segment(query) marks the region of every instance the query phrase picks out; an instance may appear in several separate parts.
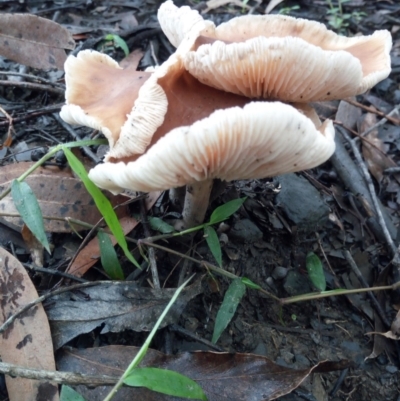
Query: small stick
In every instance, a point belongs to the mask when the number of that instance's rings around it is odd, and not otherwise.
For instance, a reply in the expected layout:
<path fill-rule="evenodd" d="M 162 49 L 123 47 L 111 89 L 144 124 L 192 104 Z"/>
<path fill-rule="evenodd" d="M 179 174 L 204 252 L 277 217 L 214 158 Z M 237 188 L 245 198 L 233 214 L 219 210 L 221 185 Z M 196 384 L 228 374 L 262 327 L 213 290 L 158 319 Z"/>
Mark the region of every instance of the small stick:
<path fill-rule="evenodd" d="M 398 125 L 400 124 L 400 120 L 391 116 L 391 115 L 375 109 L 358 102 L 350 99 L 343 100 L 350 104 L 363 109 L 368 112 L 373 113 L 381 117 L 383 117 L 394 124 Z"/>
<path fill-rule="evenodd" d="M 387 227 L 383 217 L 373 183 L 371 177 L 359 151 L 356 145 L 355 140 L 352 140 L 347 133 L 342 127 L 338 126 L 337 128 L 349 143 L 352 149 L 354 155 L 358 163 L 363 174 L 368 187 L 374 208 L 378 218 L 379 224 L 380 225 L 386 240 L 388 246 L 392 256 L 396 253 L 396 248 Z"/>
<path fill-rule="evenodd" d="M 351 253 L 347 249 L 343 252 L 346 260 L 354 273 L 357 277 L 361 284 L 365 288 L 369 288 L 369 287 L 357 265 L 352 257 Z M 387 319 L 386 315 L 382 308 L 380 304 L 373 293 L 370 290 L 367 294 L 371 300 L 375 308 L 377 313 L 379 314 L 382 321 L 386 326 L 386 328 L 390 328 L 390 323 Z"/>
<path fill-rule="evenodd" d="M 39 90 L 46 91 L 59 95 L 64 95 L 65 90 L 57 87 L 52 87 L 48 85 L 41 84 L 28 82 L 9 81 L 7 80 L 0 80 L 0 86 L 7 86 L 22 87 L 26 89 Z"/>
<path fill-rule="evenodd" d="M 155 289 L 161 289 L 158 272 L 156 259 L 155 254 L 155 250 L 153 247 L 149 247 L 148 250 L 150 266 L 151 271 L 153 280 L 153 284 Z M 140 211 L 142 223 L 144 231 L 146 237 L 151 237 L 150 229 L 147 218 L 147 212 L 144 199 L 140 199 Z"/>
<path fill-rule="evenodd" d="M 0 372 L 13 378 L 17 377 L 36 380 L 45 380 L 61 384 L 78 385 L 103 386 L 108 385 L 113 385 L 118 381 L 119 377 L 104 375 L 96 375 L 92 376 L 81 373 L 64 372 L 54 371 L 49 371 L 30 368 L 23 367 L 7 363 L 0 362 Z"/>

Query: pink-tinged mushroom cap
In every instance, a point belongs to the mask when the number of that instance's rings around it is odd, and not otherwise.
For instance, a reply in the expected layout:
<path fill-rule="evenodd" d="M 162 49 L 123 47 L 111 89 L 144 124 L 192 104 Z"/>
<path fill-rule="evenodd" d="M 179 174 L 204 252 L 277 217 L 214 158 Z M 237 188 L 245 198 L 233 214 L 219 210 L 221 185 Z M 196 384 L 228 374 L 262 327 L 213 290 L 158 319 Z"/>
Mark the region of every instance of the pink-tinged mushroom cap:
<path fill-rule="evenodd" d="M 276 99 L 293 102 L 304 102 L 343 98 L 365 92 L 390 74 L 390 51 L 392 43 L 390 32 L 384 30 L 376 32 L 370 36 L 344 37 L 329 31 L 322 23 L 278 15 L 252 16 L 252 15 L 235 18 L 207 32 L 196 29 L 190 32 L 189 23 L 184 26 L 179 17 L 181 10 L 168 1 L 160 8 L 159 17 L 162 22 L 164 10 L 168 11 L 169 25 L 161 24 L 162 28 L 169 32 L 180 32 L 179 39 L 174 42 L 187 70 L 204 84 L 227 91 L 252 98 L 261 98 Z M 196 11 L 196 27 L 200 26 L 199 16 Z"/>
<path fill-rule="evenodd" d="M 165 94 L 159 87 L 152 85 L 147 85 L 144 91 L 142 88 L 151 77 L 151 73 L 122 68 L 112 59 L 104 54 L 88 50 L 78 52 L 77 57 L 69 56 L 65 64 L 66 94 L 66 105 L 62 108 L 60 115 L 67 123 L 88 126 L 102 131 L 110 143 L 110 151 L 107 157 L 122 157 L 128 154 L 138 154 L 143 153 L 150 142 L 154 131 L 162 124 L 167 107 L 167 102 Z"/>
<path fill-rule="evenodd" d="M 252 102 L 242 108 L 236 107 L 218 111 L 188 127 L 180 127 L 171 131 L 163 137 L 146 152 L 135 161 L 126 164 L 122 162 L 100 164 L 90 171 L 89 176 L 94 183 L 100 187 L 116 193 L 125 188 L 138 191 L 164 190 L 203 181 L 209 181 L 216 178 L 227 181 L 238 179 L 261 178 L 312 168 L 326 161 L 335 150 L 333 123 L 328 120 L 318 127 L 305 115 L 293 107 L 279 102 Z"/>

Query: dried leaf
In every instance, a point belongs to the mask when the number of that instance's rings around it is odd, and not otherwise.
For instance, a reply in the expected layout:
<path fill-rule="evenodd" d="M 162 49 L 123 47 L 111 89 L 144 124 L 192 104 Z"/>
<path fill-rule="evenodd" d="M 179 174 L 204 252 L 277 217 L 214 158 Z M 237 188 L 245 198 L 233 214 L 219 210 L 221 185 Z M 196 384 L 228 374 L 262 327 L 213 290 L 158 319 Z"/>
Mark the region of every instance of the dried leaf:
<path fill-rule="evenodd" d="M 346 361 L 338 362 L 322 362 L 308 369 L 296 370 L 277 365 L 268 358 L 251 354 L 202 352 L 187 353 L 175 355 L 166 355 L 154 350 L 150 349 L 141 363 L 143 367 L 150 366 L 161 367 L 181 373 L 195 380 L 202 388 L 206 394 L 209 401 L 241 401 L 245 400 L 264 401 L 272 400 L 294 390 L 313 372 L 324 372 L 343 369 L 350 365 Z M 114 346 L 108 346 L 91 349 L 70 349 L 62 351 L 57 362 L 60 370 L 78 372 L 90 372 L 94 374 L 120 375 L 137 353 L 138 348 L 134 347 Z M 130 388 L 124 387 L 114 396 L 113 401 L 126 401 L 130 400 L 151 401 L 171 401 L 177 399 L 149 391 L 144 388 Z M 88 400 L 103 400 L 109 390 L 106 386 L 93 389 L 89 389 L 83 386 L 78 386 L 74 388 Z"/>
<path fill-rule="evenodd" d="M 42 211 L 43 216 L 50 216 L 58 218 L 70 218 L 80 220 L 90 224 L 96 224 L 101 217 L 91 197 L 87 192 L 80 180 L 72 176 L 72 174 L 69 169 L 62 170 L 56 167 L 43 167 L 38 169 L 25 180 L 29 185 L 36 196 Z M 14 179 L 18 177 L 28 169 L 33 163 L 28 162 L 8 165 L 0 167 L 0 192 L 6 189 Z M 45 230 L 49 232 L 72 232 L 72 227 L 65 221 L 61 221 L 44 219 Z M 0 212 L 6 214 L 14 214 L 18 212 L 10 195 L 0 201 Z M 0 219 L 1 221 L 19 231 L 23 225 L 22 219 L 18 217 L 7 217 L 3 215 Z M 122 196 L 116 196 L 108 195 L 114 205 L 125 202 L 126 198 Z M 118 208 L 117 215 L 122 216 L 127 214 L 127 208 Z M 88 229 L 77 225 L 73 225 L 74 229 L 78 231 Z"/>
<path fill-rule="evenodd" d="M 92 331 L 96 327 L 103 326 L 101 333 L 118 332 L 128 329 L 139 331 L 150 331 L 175 292 L 174 289 L 155 290 L 148 288 L 138 288 L 134 282 L 117 282 L 113 284 L 95 286 L 81 291 L 80 298 L 69 292 L 54 297 L 46 310 L 51 325 L 54 345 L 56 349 L 78 335 Z M 181 294 L 162 323 L 162 327 L 176 322 L 189 301 L 201 292 L 201 286 L 199 281 L 183 290 Z"/>
<path fill-rule="evenodd" d="M 55 370 L 55 365 L 53 353 L 53 348 L 48 320 L 41 304 L 31 308 L 13 323 L 0 337 L 0 352 L 3 362 L 10 363 L 21 366 L 46 370 Z M 16 312 L 19 308 L 36 299 L 38 295 L 34 286 L 24 268 L 17 259 L 2 248 L 0 248 L 0 276 L 1 306 L 0 325 L 9 317 Z M 40 399 L 54 401 L 58 401 L 58 385 L 47 382 L 17 378 L 11 378 L 7 376 L 6 381 L 10 401 L 36 401 Z"/>
<path fill-rule="evenodd" d="M 362 153 L 369 170 L 376 180 L 380 183 L 384 175 L 383 171 L 390 167 L 397 167 L 397 165 L 386 153 L 385 145 L 379 137 L 378 139 L 378 131 L 377 128 L 364 137 L 369 141 L 362 141 Z M 376 115 L 371 113 L 366 113 L 360 121 L 358 130 L 360 133 L 364 132 L 371 127 L 376 124 Z"/>
<path fill-rule="evenodd" d="M 93 239 L 81 250 L 77 256 L 72 264 L 67 271 L 70 274 L 80 277 L 84 274 L 96 263 L 100 256 L 100 252 L 98 243 L 97 239 Z M 139 223 L 137 220 L 131 217 L 127 216 L 120 219 L 120 223 L 124 233 L 126 235 L 134 229 Z M 145 203 L 147 210 L 151 209 L 154 204 L 160 195 L 162 191 L 155 191 L 148 194 Z M 110 235 L 111 242 L 116 246 L 116 241 L 114 237 Z"/>
<path fill-rule="evenodd" d="M 44 247 L 32 233 L 26 225 L 24 225 L 22 229 L 21 234 L 26 245 L 29 250 L 31 256 L 32 262 L 35 266 L 42 267 L 43 267 L 43 253 Z"/>
<path fill-rule="evenodd" d="M 57 68 L 62 70 L 66 57 L 65 49 L 74 49 L 75 45 L 74 41 L 70 33 L 60 25 L 50 20 L 33 15 L 25 14 L 0 14 L 0 55 L 17 62 L 35 68 L 44 69 Z"/>

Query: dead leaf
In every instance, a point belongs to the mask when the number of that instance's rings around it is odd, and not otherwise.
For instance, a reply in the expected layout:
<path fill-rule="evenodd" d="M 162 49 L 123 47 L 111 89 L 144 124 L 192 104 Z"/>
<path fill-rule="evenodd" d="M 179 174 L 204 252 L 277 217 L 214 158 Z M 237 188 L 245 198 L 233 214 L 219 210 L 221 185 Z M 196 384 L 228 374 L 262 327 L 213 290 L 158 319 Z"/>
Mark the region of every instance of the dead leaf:
<path fill-rule="evenodd" d="M 80 277 L 84 274 L 97 262 L 100 257 L 99 243 L 97 238 L 93 238 L 79 253 L 71 265 L 66 272 L 75 276 Z M 129 234 L 139 223 L 137 220 L 129 216 L 120 218 L 120 223 L 125 235 Z M 155 192 L 149 193 L 145 201 L 146 209 L 149 211 L 163 191 L 153 191 Z M 110 235 L 109 236 L 113 245 L 116 245 L 117 242 L 114 236 Z"/>
<path fill-rule="evenodd" d="M 278 365 L 266 357 L 251 354 L 204 352 L 185 353 L 176 355 L 166 355 L 150 348 L 140 366 L 150 366 L 173 370 L 189 377 L 196 381 L 203 389 L 207 396 L 209 401 L 241 401 L 245 400 L 264 401 L 272 400 L 289 393 L 299 386 L 312 372 L 324 372 L 343 369 L 349 366 L 349 362 L 322 362 L 308 369 L 296 370 Z M 58 368 L 63 371 L 86 372 L 96 375 L 102 374 L 120 376 L 137 353 L 138 348 L 123 346 L 108 346 L 91 349 L 67 349 L 62 351 L 57 362 Z M 143 401 L 167 401 L 178 400 L 176 398 L 153 392 L 144 388 L 132 388 L 124 387 L 114 396 L 113 400 L 118 401 L 138 400 Z M 87 401 L 102 401 L 111 388 L 103 386 L 92 389 L 82 386 L 77 386 L 76 390 L 84 396 Z"/>
<path fill-rule="evenodd" d="M 355 106 L 352 104 L 342 100 L 339 105 L 335 118 L 338 122 L 342 123 L 346 128 L 353 129 L 355 128 L 358 120 L 361 116 L 362 112 L 360 108 Z"/>
<path fill-rule="evenodd" d="M 60 25 L 50 20 L 33 15 L 25 14 L 0 14 L 0 55 L 17 62 L 35 68 L 44 69 L 57 68 L 62 70 L 66 57 L 65 49 L 74 49 L 75 45 L 74 41 L 70 33 Z"/>
<path fill-rule="evenodd" d="M 33 264 L 38 267 L 43 267 L 43 252 L 44 248 L 38 239 L 34 236 L 29 228 L 24 224 L 22 229 L 21 234 L 30 253 Z"/>
<path fill-rule="evenodd" d="M 91 197 L 80 180 L 74 177 L 69 169 L 62 170 L 57 167 L 51 166 L 38 168 L 25 180 L 29 185 L 35 194 L 39 202 L 43 216 L 59 218 L 64 219 L 68 217 L 74 219 L 80 220 L 93 225 L 97 223 L 101 216 Z M 16 178 L 26 171 L 33 163 L 19 163 L 0 167 L 0 192 L 3 192 L 11 183 Z M 45 230 L 49 232 L 71 232 L 72 228 L 65 220 L 61 220 L 44 219 Z M 13 214 L 18 213 L 14 205 L 13 198 L 9 195 L 0 201 L 0 212 L 6 214 Z M 10 217 L 2 216 L 0 221 L 12 227 L 16 230 L 21 230 L 23 223 L 22 219 L 18 217 Z M 106 194 L 113 205 L 121 204 L 129 198 L 119 195 L 114 197 L 108 193 Z M 117 208 L 117 215 L 120 217 L 128 214 L 127 207 Z M 73 225 L 75 231 L 80 231 L 87 228 L 77 225 Z"/>
<path fill-rule="evenodd" d="M 282 2 L 285 0 L 271 0 L 268 4 L 265 10 L 265 14 L 269 14 L 274 8 Z"/>
<path fill-rule="evenodd" d="M 364 159 L 366 162 L 369 170 L 379 184 L 384 176 L 383 171 L 390 167 L 397 167 L 397 165 L 386 153 L 385 145 L 379 137 L 378 139 L 378 129 L 375 129 L 364 137 L 369 141 L 362 141 L 362 152 Z M 376 114 L 370 113 L 365 113 L 359 121 L 358 128 L 358 132 L 362 133 L 377 123 Z"/>
<path fill-rule="evenodd" d="M 24 367 L 48 370 L 55 370 L 55 363 L 53 353 L 53 348 L 48 321 L 42 305 L 40 304 L 30 309 L 16 320 L 0 337 L 0 352 L 2 361 Z M 1 310 L 0 325 L 9 317 L 16 312 L 19 308 L 36 299 L 38 295 L 34 286 L 24 268 L 16 258 L 0 246 L 0 276 Z M 17 378 L 13 378 L 6 376 L 6 382 L 10 401 L 31 401 L 44 400 L 55 401 L 59 400 L 57 385 L 47 382 Z"/>
<path fill-rule="evenodd" d="M 101 285 L 85 289 L 78 294 L 68 292 L 52 298 L 50 303 L 46 308 L 52 330 L 54 346 L 57 349 L 77 335 L 90 332 L 95 328 L 103 325 L 101 333 L 118 332 L 128 329 L 138 331 L 150 331 L 175 292 L 175 289 L 154 290 L 149 288 L 138 288 L 134 282 L 118 282 L 111 284 Z M 201 292 L 201 281 L 198 282 L 184 289 L 162 323 L 162 327 L 176 322 L 189 301 Z"/>

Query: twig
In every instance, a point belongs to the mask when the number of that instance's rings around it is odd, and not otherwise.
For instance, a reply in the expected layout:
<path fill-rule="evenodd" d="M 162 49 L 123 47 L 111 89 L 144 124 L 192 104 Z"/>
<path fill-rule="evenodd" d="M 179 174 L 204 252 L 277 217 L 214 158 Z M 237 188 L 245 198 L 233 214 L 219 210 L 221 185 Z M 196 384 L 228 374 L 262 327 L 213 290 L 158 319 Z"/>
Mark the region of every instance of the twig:
<path fill-rule="evenodd" d="M 355 106 L 363 109 L 368 112 L 373 113 L 381 117 L 383 117 L 394 124 L 398 125 L 400 124 L 400 120 L 396 118 L 391 117 L 391 115 L 365 105 L 356 101 L 350 99 L 346 99 L 345 102 Z"/>
<path fill-rule="evenodd" d="M 81 140 L 80 136 L 76 133 L 74 129 L 72 129 L 70 125 L 63 121 L 59 115 L 54 113 L 53 116 L 56 120 L 71 136 L 75 141 L 77 141 Z M 100 163 L 100 158 L 98 158 L 96 154 L 92 152 L 92 150 L 87 146 L 83 146 L 82 149 L 85 154 L 93 160 L 96 164 Z"/>
<path fill-rule="evenodd" d="M 18 72 L 4 71 L 0 71 L 1 76 L 2 75 L 13 76 L 17 76 L 22 77 L 24 78 L 38 81 L 44 84 L 47 84 L 52 86 L 57 87 L 65 91 L 65 85 L 59 84 L 60 83 L 55 83 L 47 79 L 41 77 L 23 73 Z"/>
<path fill-rule="evenodd" d="M 149 259 L 153 282 L 155 289 L 161 289 L 159 278 L 156 259 L 155 254 L 155 250 L 152 246 L 148 250 Z M 144 199 L 140 199 L 140 211 L 143 228 L 146 237 L 151 237 L 150 229 L 147 218 L 147 212 Z"/>
<path fill-rule="evenodd" d="M 83 279 L 73 275 L 60 271 L 54 269 L 38 267 L 27 263 L 23 263 L 23 266 L 35 272 L 50 274 L 77 281 L 77 282 L 84 283 L 88 282 L 88 280 Z"/>
<path fill-rule="evenodd" d="M 13 124 L 17 123 L 46 114 L 55 113 L 53 112 L 59 111 L 64 103 L 60 103 L 62 104 L 57 104 L 53 105 L 37 110 L 31 112 L 27 112 L 22 116 L 17 117 L 13 117 Z M 8 125 L 8 121 L 1 121 L 0 123 L 0 127 Z"/>
<path fill-rule="evenodd" d="M 351 139 L 347 133 L 342 127 L 338 126 L 337 128 L 349 143 L 352 149 L 354 155 L 358 163 L 363 174 L 365 180 L 367 184 L 374 208 L 378 218 L 379 223 L 383 232 L 384 236 L 391 253 L 392 258 L 396 252 L 396 248 L 387 227 L 380 208 L 378 200 L 372 180 L 367 168 L 357 147 L 355 141 Z"/>
<path fill-rule="evenodd" d="M 50 371 L 28 368 L 2 362 L 0 362 L 0 372 L 13 378 L 18 377 L 36 380 L 45 380 L 61 384 L 76 385 L 83 385 L 98 386 L 113 385 L 118 381 L 119 377 L 104 375 L 98 375 L 92 376 L 80 373 L 63 372 L 55 371 Z"/>
<path fill-rule="evenodd" d="M 390 117 L 394 115 L 400 108 L 400 104 L 395 107 L 394 107 L 392 111 L 386 115 L 386 117 L 381 119 L 381 120 L 372 126 L 362 133 L 361 132 L 361 136 L 365 136 L 380 126 L 384 124 L 388 121 L 387 117 Z"/>
<path fill-rule="evenodd" d="M 176 332 L 191 339 L 201 343 L 214 350 L 220 352 L 224 352 L 228 351 L 224 349 L 209 341 L 182 327 L 176 324 L 171 324 L 173 325 L 169 326 L 169 330 Z"/>
<path fill-rule="evenodd" d="M 196 259 L 192 257 L 181 253 L 160 245 L 150 242 L 146 240 L 139 240 L 138 243 L 139 245 L 142 244 L 160 249 L 165 251 L 176 255 L 182 258 L 187 259 L 207 269 L 212 271 L 217 274 L 224 276 L 231 279 L 236 279 L 241 278 L 236 275 L 205 261 L 201 261 Z M 280 299 L 271 293 L 261 288 L 260 287 L 259 291 L 272 298 L 278 302 L 280 302 Z"/>
<path fill-rule="evenodd" d="M 347 249 L 343 252 L 346 260 L 349 264 L 352 270 L 357 277 L 363 287 L 368 288 L 369 287 L 357 265 L 352 257 L 351 253 Z M 382 321 L 386 325 L 386 329 L 390 327 L 390 323 L 387 319 L 386 315 L 382 308 L 380 304 L 373 293 L 370 290 L 367 294 L 371 300 L 374 306 Z"/>
<path fill-rule="evenodd" d="M 12 81 L 4 80 L 0 80 L 0 86 L 7 86 L 22 87 L 26 89 L 39 90 L 51 92 L 58 95 L 63 95 L 65 91 L 62 89 L 41 84 L 36 83 L 24 82 Z"/>

